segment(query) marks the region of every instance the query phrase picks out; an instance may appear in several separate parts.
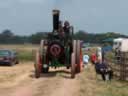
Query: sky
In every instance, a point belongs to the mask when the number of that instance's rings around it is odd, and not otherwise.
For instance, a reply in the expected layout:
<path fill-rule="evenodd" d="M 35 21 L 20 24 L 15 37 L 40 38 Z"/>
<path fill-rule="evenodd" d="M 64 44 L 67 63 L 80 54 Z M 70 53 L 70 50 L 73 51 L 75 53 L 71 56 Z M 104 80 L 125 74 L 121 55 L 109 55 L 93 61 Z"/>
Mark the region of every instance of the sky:
<path fill-rule="evenodd" d="M 60 17 L 62 21 L 67 20 L 71 22 L 71 25 L 73 25 L 76 31 L 81 30 L 85 30 L 86 32 L 93 33 L 112 32 L 117 32 L 128 35 L 128 11 L 127 13 L 128 8 L 127 3 L 128 5 L 128 0 L 0 0 L 0 32 L 1 32 L 6 29 L 10 29 L 14 33 L 20 35 L 29 35 L 33 33 L 45 31 L 49 32 L 52 31 L 52 10 L 56 8 L 60 10 L 61 12 L 61 17 Z"/>

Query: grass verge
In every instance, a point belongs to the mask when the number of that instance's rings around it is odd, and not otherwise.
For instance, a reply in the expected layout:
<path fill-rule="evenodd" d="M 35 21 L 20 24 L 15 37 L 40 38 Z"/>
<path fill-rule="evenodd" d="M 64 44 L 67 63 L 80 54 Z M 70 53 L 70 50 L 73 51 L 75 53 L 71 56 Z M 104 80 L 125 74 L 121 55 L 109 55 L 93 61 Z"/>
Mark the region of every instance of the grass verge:
<path fill-rule="evenodd" d="M 80 89 L 79 96 L 128 96 L 128 90 L 127 92 L 128 86 L 128 82 L 118 81 L 114 79 L 110 82 L 111 81 L 105 81 L 105 82 L 101 79 L 100 75 L 98 76 L 96 76 L 96 74 L 94 70 L 93 66 L 89 66 L 91 67 L 87 69 L 83 72 L 82 73 L 79 79 L 81 80 L 79 80 L 80 82 L 80 86 L 81 84 Z"/>

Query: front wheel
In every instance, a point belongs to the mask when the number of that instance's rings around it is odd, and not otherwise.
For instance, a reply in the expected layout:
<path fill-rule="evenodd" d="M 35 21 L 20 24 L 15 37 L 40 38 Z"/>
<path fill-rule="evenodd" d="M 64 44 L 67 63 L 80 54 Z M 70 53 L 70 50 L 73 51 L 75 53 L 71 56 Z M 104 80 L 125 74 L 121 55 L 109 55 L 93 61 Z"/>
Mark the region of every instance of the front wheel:
<path fill-rule="evenodd" d="M 49 70 L 49 66 L 47 65 L 43 65 L 42 73 L 48 73 Z"/>
<path fill-rule="evenodd" d="M 13 61 L 9 63 L 9 66 L 14 66 L 15 64 Z"/>
<path fill-rule="evenodd" d="M 16 59 L 15 64 L 19 64 L 19 61 L 17 60 Z"/>

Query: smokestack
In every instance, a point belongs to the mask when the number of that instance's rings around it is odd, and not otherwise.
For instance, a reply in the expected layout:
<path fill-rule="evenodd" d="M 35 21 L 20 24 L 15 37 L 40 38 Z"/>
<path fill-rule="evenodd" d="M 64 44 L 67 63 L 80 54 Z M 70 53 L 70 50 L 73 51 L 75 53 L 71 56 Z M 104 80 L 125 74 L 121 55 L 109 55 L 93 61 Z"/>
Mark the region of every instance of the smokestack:
<path fill-rule="evenodd" d="M 58 10 L 53 10 L 53 32 L 57 31 L 59 28 L 59 19 L 60 11 Z"/>

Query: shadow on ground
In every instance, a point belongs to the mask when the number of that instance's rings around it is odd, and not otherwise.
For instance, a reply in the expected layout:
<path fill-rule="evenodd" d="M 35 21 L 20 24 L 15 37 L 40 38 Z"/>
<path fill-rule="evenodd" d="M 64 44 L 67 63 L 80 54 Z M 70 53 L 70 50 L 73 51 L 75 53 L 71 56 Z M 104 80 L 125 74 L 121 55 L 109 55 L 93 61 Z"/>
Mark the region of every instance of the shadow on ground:
<path fill-rule="evenodd" d="M 0 64 L 0 67 L 12 67 L 8 64 Z"/>
<path fill-rule="evenodd" d="M 68 79 L 71 79 L 71 75 L 69 74 L 72 74 L 68 71 L 66 70 L 53 70 L 55 71 L 50 71 L 47 73 L 41 73 L 40 76 L 42 78 L 49 78 L 56 77 L 56 76 Z M 30 74 L 31 79 L 32 78 L 35 78 L 34 71 L 35 70 L 32 70 L 32 74 Z"/>

